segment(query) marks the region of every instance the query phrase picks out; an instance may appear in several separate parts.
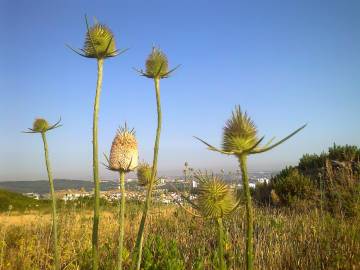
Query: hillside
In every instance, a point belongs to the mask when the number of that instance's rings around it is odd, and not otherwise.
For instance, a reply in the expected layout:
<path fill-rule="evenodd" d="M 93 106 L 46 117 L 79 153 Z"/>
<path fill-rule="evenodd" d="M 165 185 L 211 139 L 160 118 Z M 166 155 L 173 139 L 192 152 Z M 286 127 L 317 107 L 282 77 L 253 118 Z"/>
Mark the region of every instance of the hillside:
<path fill-rule="evenodd" d="M 18 193 L 4 190 L 0 189 L 0 212 L 6 211 L 9 210 L 9 206 L 11 205 L 12 206 L 12 210 L 19 211 L 23 211 L 26 209 L 34 207 L 40 207 L 48 204 L 48 201 L 42 200 L 41 201 L 31 198 L 30 198 Z"/>
<path fill-rule="evenodd" d="M 36 193 L 41 194 L 49 193 L 49 184 L 47 180 L 38 180 L 36 181 L 10 181 L 0 182 L 0 188 L 11 191 L 21 193 L 27 193 L 32 192 Z M 75 180 L 55 179 L 54 182 L 55 190 L 74 189 L 78 189 L 83 188 L 87 191 L 91 191 L 93 188 L 93 181 Z M 105 181 L 101 183 L 101 189 L 106 190 L 113 189 L 117 187 L 117 183 L 110 181 Z"/>

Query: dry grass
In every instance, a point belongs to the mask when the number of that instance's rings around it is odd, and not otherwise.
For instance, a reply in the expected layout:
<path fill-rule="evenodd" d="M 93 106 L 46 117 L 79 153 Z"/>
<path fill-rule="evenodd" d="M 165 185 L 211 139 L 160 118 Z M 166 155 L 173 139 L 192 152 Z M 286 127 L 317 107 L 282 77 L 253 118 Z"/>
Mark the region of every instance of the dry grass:
<path fill-rule="evenodd" d="M 255 237 L 255 269 L 360 269 L 360 232 L 359 219 L 346 220 L 333 218 L 327 215 L 323 216 L 317 212 L 301 213 L 272 209 L 256 208 Z M 3 252 L 0 254 L 2 261 L 1 270 L 10 269 L 28 270 L 41 269 L 51 269 L 52 257 L 50 241 L 51 227 L 51 215 L 38 212 L 32 212 L 25 214 L 0 215 L 0 239 Z M 161 206 L 153 209 L 149 219 L 148 234 L 161 236 L 165 242 L 175 241 L 185 265 L 185 269 L 214 269 L 214 262 L 215 238 L 212 224 L 207 223 L 200 219 L 188 217 L 185 213 L 173 206 Z M 91 269 L 91 241 L 92 211 L 73 209 L 60 212 L 59 220 L 61 257 L 62 269 Z M 240 209 L 232 218 L 225 223 L 227 231 L 226 258 L 230 269 L 244 269 L 244 238 L 245 232 L 244 209 Z M 116 208 L 110 208 L 101 214 L 100 239 L 101 269 L 114 269 L 116 257 L 118 233 L 117 224 Z M 139 209 L 132 208 L 127 212 L 125 227 L 125 246 L 128 251 L 132 249 L 139 222 Z M 125 254 L 125 266 L 128 265 L 130 257 Z M 195 262 L 202 261 L 202 266 L 195 268 Z"/>

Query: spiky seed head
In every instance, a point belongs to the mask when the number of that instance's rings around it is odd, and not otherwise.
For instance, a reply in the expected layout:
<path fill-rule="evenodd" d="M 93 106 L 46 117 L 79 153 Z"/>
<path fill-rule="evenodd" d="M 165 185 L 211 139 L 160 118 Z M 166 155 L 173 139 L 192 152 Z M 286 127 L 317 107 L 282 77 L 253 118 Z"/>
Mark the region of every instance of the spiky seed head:
<path fill-rule="evenodd" d="M 227 215 L 232 211 L 236 204 L 235 197 L 233 193 L 223 180 L 219 177 L 212 175 L 198 175 L 194 176 L 199 180 L 199 184 L 198 191 L 199 192 L 198 199 L 198 205 L 201 212 L 204 217 L 211 218 L 215 219 L 223 217 Z"/>
<path fill-rule="evenodd" d="M 160 78 L 167 74 L 168 72 L 168 60 L 166 55 L 159 49 L 154 47 L 151 53 L 148 57 L 146 61 L 146 73 L 148 77 L 157 78 L 155 77 Z"/>
<path fill-rule="evenodd" d="M 111 30 L 106 26 L 102 24 L 96 23 L 87 31 L 83 50 L 86 56 L 92 58 L 99 58 L 99 59 L 116 56 L 116 48 L 115 43 L 114 36 Z"/>
<path fill-rule="evenodd" d="M 152 167 L 147 163 L 140 163 L 137 169 L 137 173 L 138 183 L 140 186 L 147 186 L 150 182 L 151 181 Z"/>
<path fill-rule="evenodd" d="M 113 141 L 110 154 L 109 163 L 109 169 L 117 171 L 126 171 L 124 172 L 133 171 L 137 167 L 138 163 L 138 150 L 137 141 L 135 136 L 135 132 L 133 130 L 129 130 L 125 127 L 118 130 L 118 131 Z"/>
<path fill-rule="evenodd" d="M 46 132 L 48 130 L 49 126 L 48 122 L 45 119 L 41 118 L 36 118 L 38 119 L 34 119 L 36 120 L 34 121 L 32 130 L 36 132 Z"/>
<path fill-rule="evenodd" d="M 232 113 L 232 117 L 227 121 L 225 126 L 223 129 L 223 141 L 222 146 L 224 151 L 233 152 L 240 152 L 250 148 L 256 144 L 258 140 L 257 135 L 257 129 L 254 123 L 247 114 L 242 112 L 240 106 L 237 106 Z"/>

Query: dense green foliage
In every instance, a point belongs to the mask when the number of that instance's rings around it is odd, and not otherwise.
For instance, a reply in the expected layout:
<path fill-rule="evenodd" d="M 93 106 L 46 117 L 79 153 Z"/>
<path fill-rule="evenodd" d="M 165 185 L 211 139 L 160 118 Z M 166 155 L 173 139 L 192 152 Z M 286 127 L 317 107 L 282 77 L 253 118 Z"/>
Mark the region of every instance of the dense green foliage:
<path fill-rule="evenodd" d="M 315 154 L 305 154 L 300 160 L 298 166 L 285 168 L 277 175 L 272 178 L 269 184 L 259 184 L 253 194 L 257 203 L 296 207 L 300 206 L 308 208 L 315 207 L 328 211 L 334 215 L 339 215 L 351 217 L 360 213 L 360 148 L 351 145 L 339 146 L 334 144 L 334 146 L 329 148 L 328 152 L 319 155 Z"/>

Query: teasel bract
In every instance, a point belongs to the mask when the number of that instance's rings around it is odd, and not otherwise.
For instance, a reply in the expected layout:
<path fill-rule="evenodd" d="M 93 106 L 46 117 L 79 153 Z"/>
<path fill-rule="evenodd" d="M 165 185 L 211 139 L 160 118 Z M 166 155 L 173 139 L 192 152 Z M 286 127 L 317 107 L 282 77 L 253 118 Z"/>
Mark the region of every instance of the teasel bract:
<path fill-rule="evenodd" d="M 231 118 L 227 121 L 223 131 L 223 140 L 221 149 L 213 146 L 202 140 L 196 137 L 195 138 L 199 140 L 207 146 L 209 150 L 216 151 L 223 154 L 236 156 L 238 160 L 242 175 L 243 188 L 246 201 L 247 234 L 246 237 L 246 265 L 248 270 L 253 269 L 254 260 L 253 249 L 253 213 L 247 167 L 247 157 L 250 155 L 266 152 L 281 144 L 304 128 L 306 125 L 302 126 L 278 142 L 272 144 L 274 138 L 269 141 L 268 143 L 263 146 L 259 146 L 264 137 L 259 139 L 257 136 L 257 129 L 254 123 L 249 116 L 241 111 L 240 106 L 236 106 Z"/>
<path fill-rule="evenodd" d="M 60 256 L 58 246 L 58 234 L 57 221 L 56 200 L 55 195 L 53 177 L 49 157 L 48 146 L 46 136 L 46 132 L 54 129 L 60 127 L 61 119 L 53 125 L 49 125 L 47 121 L 43 118 L 39 118 L 34 121 L 32 128 L 28 128 L 28 130 L 23 133 L 40 133 L 42 137 L 44 149 L 46 167 L 47 169 L 48 178 L 50 190 L 50 194 L 52 203 L 52 227 L 53 241 L 54 263 L 54 269 L 59 270 L 61 269 L 60 262 Z"/>
<path fill-rule="evenodd" d="M 236 210 L 240 203 L 240 198 L 237 198 L 235 191 L 230 189 L 221 177 L 212 174 L 197 172 L 194 176 L 199 183 L 198 190 L 198 196 L 196 200 L 192 200 L 178 191 L 185 202 L 188 202 L 195 212 L 189 210 L 178 201 L 176 201 L 186 212 L 196 217 L 214 221 L 217 228 L 219 267 L 216 269 L 225 270 L 226 268 L 226 264 L 224 256 L 224 246 L 225 242 L 223 220 L 225 218 Z"/>
<path fill-rule="evenodd" d="M 136 169 L 138 165 L 138 144 L 135 135 L 134 129 L 130 130 L 128 129 L 126 123 L 125 126 L 120 128 L 117 133 L 112 143 L 110 154 L 110 159 L 105 155 L 106 160 L 107 158 L 107 164 L 103 164 L 110 170 L 119 172 L 119 183 L 121 196 L 121 200 L 119 204 L 119 243 L 117 265 L 117 269 L 120 270 L 122 269 L 123 254 L 124 230 L 125 199 L 126 194 L 125 189 L 125 174 Z"/>
<path fill-rule="evenodd" d="M 144 230 L 148 212 L 151 204 L 151 196 L 154 185 L 157 178 L 157 168 L 158 154 L 160 138 L 162 119 L 160 96 L 160 80 L 169 77 L 171 73 L 179 67 L 178 66 L 171 70 L 168 70 L 168 61 L 167 57 L 160 49 L 153 47 L 151 54 L 148 57 L 145 64 L 146 68 L 145 71 L 134 69 L 141 75 L 154 80 L 156 97 L 157 113 L 157 126 L 153 158 L 151 177 L 149 184 L 147 186 L 147 191 L 145 203 L 141 220 L 138 233 L 132 263 L 132 269 L 136 268 L 138 270 L 140 269 L 142 255 L 142 251 L 144 238 Z"/>
<path fill-rule="evenodd" d="M 103 64 L 105 59 L 116 56 L 126 51 L 127 49 L 120 51 L 116 49 L 114 36 L 110 29 L 106 26 L 97 22 L 96 19 L 94 25 L 90 27 L 86 15 L 85 19 L 87 30 L 83 48 L 78 50 L 67 45 L 71 50 L 84 57 L 97 59 L 97 81 L 93 115 L 93 169 L 94 191 L 95 202 L 94 203 L 94 212 L 93 225 L 92 244 L 93 270 L 97 270 L 99 266 L 98 235 L 99 226 L 100 196 L 100 186 L 98 162 L 98 116 L 103 74 Z"/>

